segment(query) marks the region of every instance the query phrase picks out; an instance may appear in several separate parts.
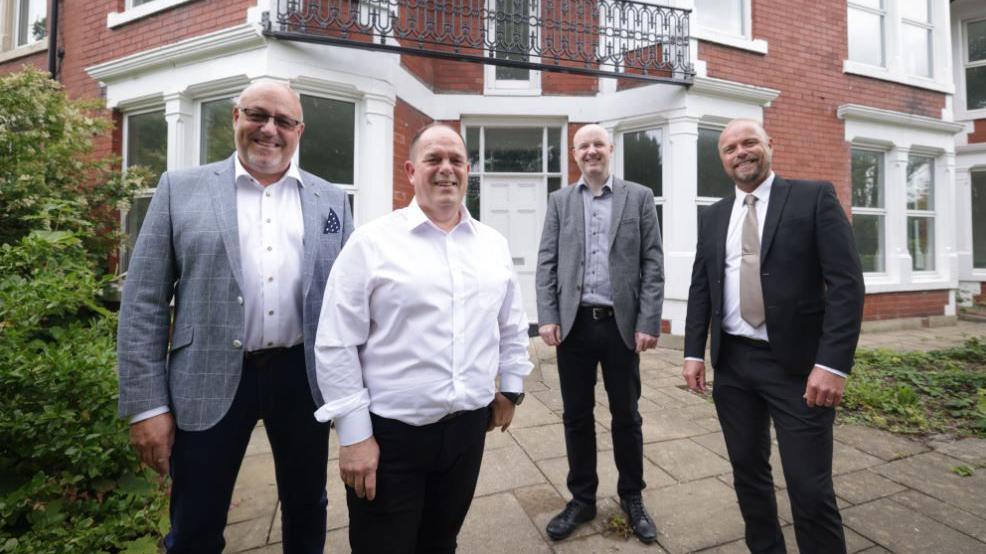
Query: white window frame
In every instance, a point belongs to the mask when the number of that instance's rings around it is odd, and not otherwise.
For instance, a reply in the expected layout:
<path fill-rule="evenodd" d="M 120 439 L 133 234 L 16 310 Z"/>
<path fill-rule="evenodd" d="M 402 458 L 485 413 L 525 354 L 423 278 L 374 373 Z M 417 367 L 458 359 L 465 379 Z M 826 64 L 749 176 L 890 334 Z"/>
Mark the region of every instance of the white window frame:
<path fill-rule="evenodd" d="M 339 183 L 332 180 L 332 184 L 343 190 L 346 194 L 351 203 L 351 210 L 354 216 L 354 225 L 356 221 L 357 208 L 359 201 L 358 187 L 359 157 L 359 145 L 360 141 L 359 128 L 361 109 L 361 102 L 356 98 L 352 96 L 331 93 L 297 84 L 292 85 L 299 96 L 304 95 L 354 104 L 353 131 L 353 183 Z M 294 163 L 300 168 L 300 142 L 293 158 Z M 304 135 L 300 140 L 304 141 Z"/>
<path fill-rule="evenodd" d="M 656 131 L 660 132 L 660 147 L 662 162 L 662 187 L 661 196 L 654 196 L 654 203 L 655 207 L 660 206 L 662 210 L 666 202 L 666 195 L 667 195 L 664 176 L 664 160 L 666 159 L 668 130 L 666 125 L 658 124 L 636 126 L 618 129 L 616 133 L 617 151 L 617 160 L 620 178 L 625 178 L 625 145 L 624 138 L 626 134 L 647 131 Z M 665 235 L 664 229 L 661 229 L 662 237 Z M 662 211 L 662 224 L 664 219 Z"/>
<path fill-rule="evenodd" d="M 529 69 L 529 76 L 527 80 L 515 80 L 497 79 L 496 74 L 497 65 L 484 64 L 484 95 L 525 96 L 537 96 L 541 94 L 541 70 Z M 541 3 L 537 2 L 530 2 L 529 7 L 531 16 L 538 16 L 534 10 Z M 496 21 L 490 21 L 489 34 L 496 37 Z M 487 7 L 490 11 L 495 10 L 496 0 L 487 0 Z M 540 63 L 541 59 L 539 56 L 529 55 L 529 63 Z M 488 57 L 492 57 L 492 52 L 486 48 L 484 53 Z M 536 40 L 542 39 L 538 31 Z"/>
<path fill-rule="evenodd" d="M 10 42 L 11 50 L 15 50 L 30 49 L 39 43 L 47 43 L 47 29 L 46 36 L 40 39 L 32 40 L 33 34 L 30 27 L 27 30 L 27 41 L 23 43 L 19 43 L 20 28 L 23 22 L 22 19 L 23 15 L 20 9 L 21 0 L 10 0 L 11 4 L 10 11 L 11 15 Z M 44 10 L 45 8 L 44 16 L 47 26 L 47 15 L 48 3 L 45 2 Z"/>
<path fill-rule="evenodd" d="M 970 24 L 977 23 L 986 22 L 986 18 L 978 17 L 961 21 L 960 26 L 959 40 L 961 41 L 961 62 L 960 75 L 957 80 L 959 88 L 957 95 L 956 109 L 957 115 L 965 114 L 964 119 L 979 119 L 986 118 L 986 108 L 968 109 L 968 86 L 966 80 L 966 73 L 969 68 L 983 67 L 986 66 L 986 59 L 973 62 L 969 61 L 969 37 L 968 28 Z"/>
<path fill-rule="evenodd" d="M 912 209 L 907 206 L 905 199 L 904 214 L 906 225 L 904 238 L 906 243 L 908 239 L 907 234 L 909 227 L 909 219 L 914 218 L 921 218 L 929 220 L 931 224 L 931 248 L 932 268 L 928 270 L 921 270 L 913 269 L 913 258 L 912 262 L 912 272 L 916 275 L 936 275 L 938 268 L 939 249 L 937 209 L 939 201 L 938 197 L 937 160 L 937 154 L 912 148 L 908 153 L 908 163 L 912 157 L 919 157 L 928 159 L 931 167 L 931 189 L 930 193 L 932 206 L 930 210 L 922 210 Z M 907 186 L 905 180 L 905 192 Z"/>
<path fill-rule="evenodd" d="M 690 19 L 692 37 L 705 41 L 716 43 L 761 54 L 768 54 L 768 41 L 761 39 L 754 39 L 752 35 L 752 0 L 732 0 L 740 4 L 741 12 L 741 34 L 735 34 L 711 27 L 701 25 L 698 21 L 694 10 Z"/>
<path fill-rule="evenodd" d="M 166 106 L 161 105 L 142 107 L 122 114 L 123 123 L 122 128 L 122 141 L 121 170 L 126 171 L 129 166 L 130 150 L 129 152 L 130 118 L 132 117 L 155 112 L 162 112 L 167 113 Z M 127 269 L 124 265 L 124 259 L 129 262 L 128 241 L 124 241 L 119 247 L 117 273 L 122 276 L 126 275 Z M 157 180 L 152 180 L 147 183 L 147 187 L 141 189 L 135 193 L 135 198 L 150 198 L 156 190 Z M 126 234 L 126 224 L 130 209 L 120 209 L 120 227 Z M 166 137 L 166 149 L 170 149 L 172 146 Z"/>
<path fill-rule="evenodd" d="M 202 126 L 204 122 L 203 115 L 203 105 L 209 102 L 227 99 L 236 99 L 242 91 L 242 87 L 238 88 L 194 98 L 194 119 L 195 123 L 194 144 L 194 151 L 191 159 L 195 160 L 194 166 L 204 165 L 211 162 L 207 162 L 202 159 Z M 232 114 L 229 115 L 230 128 L 232 131 Z"/>
<path fill-rule="evenodd" d="M 154 0 L 134 7 L 133 0 L 132 0 L 126 0 L 124 12 L 111 12 L 107 14 L 107 28 L 114 28 L 155 14 L 195 0 Z"/>
<path fill-rule="evenodd" d="M 843 72 L 951 94 L 955 91 L 949 60 L 950 51 L 949 10 L 946 0 L 931 0 L 929 7 L 929 22 L 920 23 L 931 31 L 931 47 L 930 59 L 931 77 L 927 77 L 908 74 L 905 65 L 902 38 L 902 29 L 904 25 L 915 25 L 919 22 L 903 19 L 898 3 L 911 0 L 884 0 L 883 19 L 884 29 L 883 38 L 884 61 L 882 67 L 849 59 L 847 50 L 847 58 L 843 62 Z M 878 13 L 869 8 L 847 3 L 846 13 L 848 18 L 850 9 Z M 845 41 L 848 47 L 848 30 Z"/>
<path fill-rule="evenodd" d="M 862 215 L 881 216 L 882 220 L 883 243 L 881 246 L 883 262 L 883 271 L 865 272 L 864 275 L 871 278 L 885 278 L 889 277 L 890 260 L 888 255 L 889 245 L 889 237 L 891 226 L 890 222 L 889 209 L 892 200 L 887 193 L 889 189 L 888 182 L 888 151 L 863 144 L 852 144 L 850 150 L 850 168 L 853 149 L 880 154 L 880 192 L 883 202 L 883 208 L 859 207 L 851 204 L 851 212 L 853 216 Z M 852 196 L 852 185 L 850 171 L 850 199 Z"/>

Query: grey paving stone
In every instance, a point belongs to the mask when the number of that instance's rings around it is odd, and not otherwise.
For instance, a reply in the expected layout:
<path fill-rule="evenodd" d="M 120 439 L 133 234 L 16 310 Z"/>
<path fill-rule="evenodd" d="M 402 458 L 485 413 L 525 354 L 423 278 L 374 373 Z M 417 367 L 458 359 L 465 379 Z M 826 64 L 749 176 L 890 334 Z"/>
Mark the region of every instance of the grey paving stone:
<path fill-rule="evenodd" d="M 551 553 L 550 547 L 544 542 L 518 501 L 512 494 L 503 493 L 474 499 L 458 537 L 458 549 L 462 552 L 508 552 L 514 554 L 541 553 Z"/>
<path fill-rule="evenodd" d="M 691 440 L 699 444 L 718 455 L 724 459 L 728 460 L 728 454 L 722 432 L 718 431 L 703 435 L 691 437 Z"/>
<path fill-rule="evenodd" d="M 852 504 L 859 504 L 894 494 L 906 490 L 906 488 L 894 482 L 868 470 L 863 470 L 834 477 L 835 493 Z"/>
<path fill-rule="evenodd" d="M 261 454 L 267 454 L 271 453 L 271 447 L 264 428 L 262 424 L 258 424 L 252 431 L 250 440 L 244 456 L 251 456 Z"/>
<path fill-rule="evenodd" d="M 533 461 L 559 457 L 566 455 L 563 423 L 518 429 L 511 428 L 509 432 Z"/>
<path fill-rule="evenodd" d="M 276 487 L 264 485 L 253 485 L 245 481 L 238 481 L 233 493 L 227 517 L 227 523 L 230 524 L 253 519 L 266 517 L 270 519 L 274 514 L 278 500 Z"/>
<path fill-rule="evenodd" d="M 885 461 L 890 461 L 926 452 L 928 448 L 918 441 L 895 435 L 885 431 L 854 425 L 835 425 L 834 430 L 834 435 L 836 442 L 852 446 L 864 452 L 877 457 Z"/>
<path fill-rule="evenodd" d="M 933 443 L 934 450 L 959 459 L 970 464 L 979 465 L 986 465 L 986 439 L 976 438 L 967 438 L 957 441 L 937 441 Z"/>
<path fill-rule="evenodd" d="M 349 527 L 330 531 L 327 534 L 325 549 L 326 552 L 334 554 L 351 554 L 351 550 L 349 542 Z"/>
<path fill-rule="evenodd" d="M 642 430 L 644 443 L 658 442 L 677 439 L 705 434 L 709 431 L 695 424 L 686 418 L 672 411 L 666 411 L 656 412 L 642 415 Z"/>
<path fill-rule="evenodd" d="M 731 466 L 727 461 L 700 445 L 688 439 L 678 439 L 665 442 L 645 444 L 644 453 L 647 458 L 680 482 L 684 482 L 727 473 L 731 471 Z"/>
<path fill-rule="evenodd" d="M 332 530 L 348 526 L 349 522 L 348 506 L 347 508 L 345 487 L 339 475 L 339 465 L 338 460 L 330 460 L 327 469 L 327 493 L 328 497 L 327 520 L 327 529 Z M 279 527 L 279 516 L 275 525 Z"/>
<path fill-rule="evenodd" d="M 679 388 L 684 386 L 683 380 L 681 380 L 673 386 L 661 389 L 662 392 L 686 405 L 707 405 L 708 401 L 706 397 L 690 391 L 686 388 Z"/>
<path fill-rule="evenodd" d="M 875 545 L 873 542 L 860 535 L 851 529 L 844 527 L 844 533 L 846 540 L 846 548 L 848 553 L 852 554 L 863 551 Z M 790 552 L 798 552 L 798 547 L 794 525 L 788 525 L 781 528 L 784 535 L 786 548 Z"/>
<path fill-rule="evenodd" d="M 266 544 L 271 525 L 271 519 L 262 517 L 231 524 L 227 526 L 224 534 L 226 541 L 226 550 L 230 552 L 238 552 L 264 546 Z"/>
<path fill-rule="evenodd" d="M 696 551 L 734 541 L 744 536 L 744 528 L 733 491 L 714 478 L 710 478 L 656 490 L 644 490 L 644 499 L 658 528 L 660 545 L 673 554 Z"/>
<path fill-rule="evenodd" d="M 561 422 L 561 418 L 546 407 L 534 394 L 529 397 L 526 397 L 524 403 L 518 407 L 515 413 L 511 428 L 523 428 Z"/>
<path fill-rule="evenodd" d="M 917 491 L 906 490 L 892 496 L 891 499 L 905 506 L 952 528 L 963 532 L 977 539 L 986 543 L 986 519 L 981 518 Z"/>
<path fill-rule="evenodd" d="M 534 398 L 535 397 L 550 410 L 560 415 L 563 411 L 563 402 L 560 390 L 556 389 L 547 389 L 545 390 L 533 393 Z"/>
<path fill-rule="evenodd" d="M 880 499 L 875 501 L 850 508 L 842 512 L 843 519 L 848 526 L 879 545 L 899 554 L 913 553 L 946 552 L 950 554 L 981 554 L 986 545 L 964 534 L 954 530 L 889 499 Z"/>
<path fill-rule="evenodd" d="M 547 523 L 566 506 L 566 499 L 550 484 L 544 484 L 512 490 L 513 494 L 541 536 L 544 541 L 552 542 L 546 532 Z M 575 538 L 589 535 L 599 532 L 599 516 L 595 520 L 582 525 L 575 530 L 570 538 Z"/>
<path fill-rule="evenodd" d="M 608 451 L 599 451 L 597 455 L 597 473 L 599 480 L 599 485 L 597 491 L 597 498 L 616 497 L 618 473 L 616 468 L 612 450 Z M 562 495 L 567 500 L 572 498 L 566 486 L 568 467 L 567 457 L 539 461 L 537 465 L 540 470 Z M 669 475 L 645 458 L 643 462 L 644 472 L 644 479 L 649 490 L 673 485 L 677 482 Z"/>
<path fill-rule="evenodd" d="M 649 553 L 656 554 L 666 552 L 659 544 L 655 543 L 648 545 L 642 543 L 634 537 L 627 539 L 613 535 L 595 534 L 584 538 L 576 539 L 568 539 L 557 544 L 554 548 L 555 552 L 561 554 L 589 554 L 612 553 Z"/>
<path fill-rule="evenodd" d="M 878 545 L 865 549 L 859 554 L 893 554 L 893 553 Z"/>
<path fill-rule="evenodd" d="M 725 544 L 698 551 L 701 554 L 749 554 L 750 551 L 747 547 L 744 539 L 740 539 Z"/>
<path fill-rule="evenodd" d="M 986 518 L 986 504 L 983 500 L 983 491 L 986 491 L 986 471 L 977 471 L 972 477 L 961 477 L 951 471 L 957 464 L 955 459 L 935 452 L 930 452 L 875 467 L 874 471 L 890 479 L 979 516 Z"/>
<path fill-rule="evenodd" d="M 834 440 L 833 445 L 833 474 L 836 475 L 853 472 L 882 463 L 881 459 L 852 446 Z"/>
<path fill-rule="evenodd" d="M 488 451 L 518 445 L 510 433 L 514 426 L 511 424 L 506 431 L 502 431 L 499 427 L 486 433 L 485 444 L 485 450 Z"/>
<path fill-rule="evenodd" d="M 475 496 L 484 496 L 530 485 L 546 483 L 546 479 L 527 455 L 518 445 L 495 450 L 489 450 L 485 451 Z"/>

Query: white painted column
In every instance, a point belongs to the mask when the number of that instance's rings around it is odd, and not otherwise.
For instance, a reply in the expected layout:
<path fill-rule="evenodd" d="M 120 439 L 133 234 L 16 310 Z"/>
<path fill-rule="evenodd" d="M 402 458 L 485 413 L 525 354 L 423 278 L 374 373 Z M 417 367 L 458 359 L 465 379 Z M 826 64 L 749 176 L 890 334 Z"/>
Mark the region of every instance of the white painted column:
<path fill-rule="evenodd" d="M 907 284 L 911 282 L 912 260 L 907 247 L 907 220 L 906 216 L 907 196 L 906 190 L 907 182 L 906 171 L 909 153 L 906 148 L 895 148 L 886 154 L 886 172 L 884 184 L 886 215 L 885 247 L 887 252 L 887 273 L 893 283 Z"/>
<path fill-rule="evenodd" d="M 935 245 L 938 253 L 937 260 L 941 264 L 938 272 L 943 278 L 948 280 L 953 288 L 957 287 L 960 273 L 959 260 L 959 250 L 957 234 L 959 217 L 958 198 L 956 187 L 955 157 L 954 152 L 946 152 L 936 159 L 935 172 L 935 212 L 936 216 L 935 227 Z M 962 206 L 971 206 L 968 201 Z"/>
<path fill-rule="evenodd" d="M 669 119 L 663 169 L 664 196 L 663 223 L 664 230 L 665 298 L 663 318 L 671 321 L 673 335 L 683 335 L 687 295 L 691 280 L 691 271 L 694 261 L 697 236 L 697 165 L 698 117 L 680 116 Z"/>
<path fill-rule="evenodd" d="M 371 93 L 363 97 L 361 123 L 358 129 L 358 142 L 355 154 L 357 160 L 355 182 L 357 186 L 354 220 L 358 225 L 372 220 L 393 210 L 393 136 L 395 97 L 390 95 Z"/>
<path fill-rule="evenodd" d="M 954 194 L 955 210 L 954 219 L 955 237 L 954 241 L 959 275 L 959 279 L 968 280 L 972 278 L 973 267 L 972 230 L 972 207 L 971 174 L 968 167 L 960 167 L 953 172 L 954 184 Z"/>
<path fill-rule="evenodd" d="M 193 120 L 194 108 L 192 100 L 186 95 L 179 92 L 164 94 L 165 108 L 165 116 L 167 123 L 167 170 L 172 170 L 190 167 L 194 158 L 195 139 L 196 127 Z"/>

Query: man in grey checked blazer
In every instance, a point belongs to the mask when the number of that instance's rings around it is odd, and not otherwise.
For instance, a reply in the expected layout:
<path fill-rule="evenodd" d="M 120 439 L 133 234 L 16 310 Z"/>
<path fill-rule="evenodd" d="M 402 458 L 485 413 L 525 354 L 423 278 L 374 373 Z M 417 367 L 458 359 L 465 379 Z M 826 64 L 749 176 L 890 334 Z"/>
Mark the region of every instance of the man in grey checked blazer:
<path fill-rule="evenodd" d="M 162 176 L 147 213 L 128 270 L 120 313 L 118 344 L 121 416 L 131 421 L 131 440 L 144 462 L 172 478 L 171 529 L 164 542 L 169 552 L 220 552 L 224 546 L 223 531 L 237 473 L 256 421 L 263 418 L 274 456 L 283 523 L 285 552 L 323 552 L 326 524 L 326 471 L 329 426 L 315 421 L 313 411 L 323 403 L 314 376 L 314 338 L 328 273 L 354 225 L 344 191 L 298 168 L 292 160 L 304 128 L 299 98 L 287 85 L 264 81 L 244 89 L 232 114 L 237 152 L 227 160 L 196 168 L 167 172 Z"/>

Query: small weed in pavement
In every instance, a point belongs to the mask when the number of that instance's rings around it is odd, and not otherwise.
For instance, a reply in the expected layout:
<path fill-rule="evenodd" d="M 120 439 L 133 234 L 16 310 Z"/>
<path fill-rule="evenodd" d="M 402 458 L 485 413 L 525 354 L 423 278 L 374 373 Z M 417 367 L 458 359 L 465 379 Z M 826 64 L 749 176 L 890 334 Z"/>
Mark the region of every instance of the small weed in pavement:
<path fill-rule="evenodd" d="M 604 525 L 603 534 L 610 536 L 620 537 L 626 540 L 633 536 L 633 530 L 625 516 L 617 514 L 608 518 Z"/>

